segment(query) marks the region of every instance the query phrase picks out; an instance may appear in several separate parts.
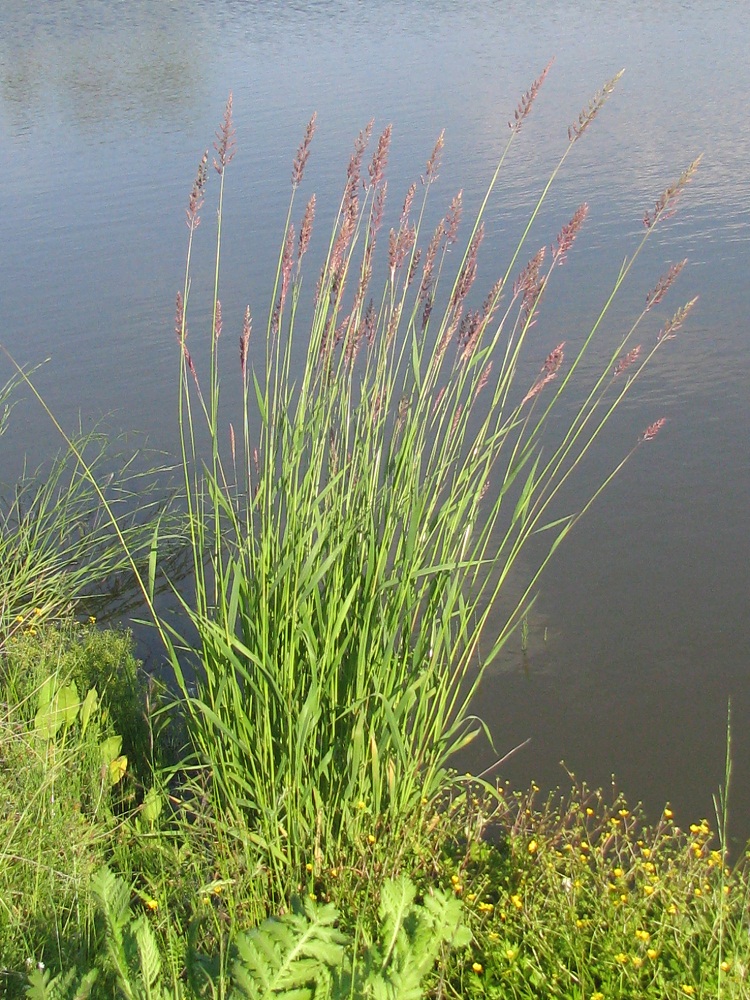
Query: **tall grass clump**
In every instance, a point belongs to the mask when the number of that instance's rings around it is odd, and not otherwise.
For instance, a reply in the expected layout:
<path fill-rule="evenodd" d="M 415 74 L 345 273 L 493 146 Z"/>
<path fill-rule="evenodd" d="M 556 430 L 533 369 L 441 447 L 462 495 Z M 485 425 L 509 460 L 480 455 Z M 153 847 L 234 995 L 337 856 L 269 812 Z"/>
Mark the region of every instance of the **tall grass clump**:
<path fill-rule="evenodd" d="M 123 441 L 115 441 L 99 428 L 87 431 L 80 428 L 66 438 L 66 447 L 45 464 L 24 470 L 12 484 L 0 484 L 0 656 L 11 637 L 51 619 L 60 619 L 74 611 L 88 615 L 119 607 L 135 594 L 133 568 L 138 565 L 145 574 L 154 538 L 161 537 L 166 545 L 172 529 L 162 466 L 154 467 L 143 448 L 131 448 Z M 21 384 L 31 385 L 30 374 L 17 367 L 17 375 L 0 387 L 0 437 L 7 431 Z M 116 517 L 120 534 L 113 531 L 112 518 Z"/>
<path fill-rule="evenodd" d="M 176 331 L 180 352 L 180 426 L 196 593 L 183 604 L 198 637 L 194 680 L 173 648 L 172 661 L 189 707 L 190 731 L 222 824 L 256 853 L 272 899 L 282 899 L 312 873 L 377 857 L 376 871 L 388 876 L 420 837 L 431 804 L 450 780 L 450 757 L 481 731 L 471 707 L 479 682 L 527 607 L 537 578 L 556 548 L 633 452 L 656 435 L 665 421 L 655 419 L 585 504 L 563 513 L 557 501 L 561 490 L 655 354 L 676 334 L 696 300 L 687 301 L 650 343 L 634 343 L 648 311 L 662 300 L 684 265 L 672 266 L 643 297 L 629 328 L 606 334 L 604 369 L 590 378 L 581 364 L 652 233 L 671 214 L 698 161 L 661 194 L 572 358 L 561 344 L 543 349 L 528 337 L 545 299 L 587 218 L 583 203 L 549 246 L 525 252 L 526 241 L 556 178 L 597 117 L 620 77 L 609 81 L 570 127 L 558 161 L 500 275 L 475 301 L 474 289 L 486 215 L 507 158 L 520 137 L 549 67 L 521 99 L 510 124 L 508 140 L 474 220 L 464 222 L 460 191 L 433 232 L 425 231 L 444 142 L 441 133 L 419 183 L 410 186 L 385 236 L 389 125 L 368 154 L 372 122 L 357 136 L 333 229 L 321 250 L 322 267 L 309 284 L 301 282 L 315 217 L 315 195 L 310 196 L 296 223 L 297 203 L 317 121 L 313 115 L 294 161 L 289 207 L 260 351 L 249 305 L 241 327 L 237 365 L 243 408 L 227 425 L 220 411 L 219 349 L 226 339 L 219 292 L 224 190 L 235 146 L 231 96 L 217 138 L 213 162 L 219 187 L 208 373 L 198 372 L 187 331 L 194 245 L 210 170 L 208 152 L 201 160 L 187 209 L 188 247 L 184 285 L 177 297 Z M 511 601 L 506 596 L 511 572 L 534 539 L 535 569 Z M 523 381 L 523 365 L 536 356 L 537 376 Z M 490 631 L 487 624 L 501 606 L 506 624 Z M 562 410 L 575 389 L 576 408 Z M 555 419 L 554 439 L 544 436 Z"/>

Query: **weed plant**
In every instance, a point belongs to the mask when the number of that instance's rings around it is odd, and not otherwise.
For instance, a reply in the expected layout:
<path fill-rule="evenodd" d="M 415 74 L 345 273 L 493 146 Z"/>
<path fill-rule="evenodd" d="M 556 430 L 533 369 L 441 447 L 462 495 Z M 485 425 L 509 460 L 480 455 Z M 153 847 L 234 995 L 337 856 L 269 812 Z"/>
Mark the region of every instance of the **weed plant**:
<path fill-rule="evenodd" d="M 149 467 L 141 450 L 128 448 L 100 431 L 78 432 L 69 437 L 66 448 L 43 466 L 25 471 L 13 485 L 0 488 L 0 647 L 17 632 L 77 610 L 85 615 L 112 609 L 113 599 L 132 593 L 131 558 L 145 571 L 157 522 L 161 524 L 161 536 L 166 544 L 173 529 L 166 500 L 165 468 Z M 0 436 L 8 430 L 20 383 L 29 377 L 24 372 L 0 387 Z M 118 538 L 112 527 L 111 516 L 117 516 L 122 536 Z"/>
<path fill-rule="evenodd" d="M 136 802 L 138 775 L 151 774 L 148 728 L 143 719 L 144 697 L 139 685 L 128 634 L 98 631 L 90 625 L 48 626 L 33 623 L 7 640 L 0 662 L 0 968 L 18 977 L 27 957 L 66 968 L 80 951 L 86 952 L 92 939 L 91 878 L 112 853 L 120 816 Z M 10 989 L 14 982 L 0 982 L 0 989 Z"/>
<path fill-rule="evenodd" d="M 607 484 L 576 510 L 560 511 L 559 493 L 648 363 L 675 336 L 696 300 L 685 303 L 647 346 L 633 343 L 647 312 L 662 301 L 685 263 L 672 266 L 643 297 L 630 328 L 608 336 L 606 368 L 587 383 L 582 362 L 651 234 L 671 213 L 698 164 L 694 162 L 657 200 L 574 358 L 566 359 L 564 343 L 542 352 L 528 334 L 588 214 L 584 203 L 552 241 L 522 263 L 527 237 L 558 175 L 601 111 L 620 75 L 607 83 L 570 127 L 559 160 L 501 274 L 472 308 L 487 208 L 550 67 L 518 102 L 502 156 L 464 240 L 460 191 L 433 233 L 423 232 L 443 149 L 440 135 L 420 180 L 407 190 L 387 239 L 383 237 L 391 127 L 384 128 L 367 162 L 372 123 L 357 137 L 322 268 L 303 300 L 303 266 L 312 236 L 316 199 L 309 196 L 297 230 L 293 221 L 317 120 L 312 117 L 293 163 L 289 206 L 257 371 L 251 363 L 252 315 L 248 305 L 238 343 L 243 410 L 227 428 L 220 413 L 219 349 L 225 324 L 219 295 L 224 193 L 235 146 L 231 95 L 216 139 L 213 163 L 219 181 L 209 371 L 198 372 L 187 331 L 193 252 L 209 173 L 208 152 L 201 160 L 186 211 L 189 234 L 184 286 L 177 298 L 176 331 L 180 352 L 180 426 L 196 592 L 183 606 L 198 636 L 193 686 L 175 647 L 170 645 L 173 666 L 187 705 L 198 763 L 209 776 L 217 823 L 234 833 L 264 874 L 266 897 L 276 905 L 289 898 L 310 863 L 314 874 L 346 867 L 365 845 L 380 844 L 381 878 L 398 871 L 412 830 L 425 835 L 424 812 L 445 789 L 452 755 L 482 729 L 472 712 L 477 685 L 527 608 L 536 580 L 556 548 Z M 488 635 L 487 623 L 505 596 L 509 574 L 532 542 L 539 561 L 500 629 Z M 576 374 L 577 408 L 560 433 L 561 400 L 568 398 Z M 529 353 L 537 355 L 538 376 L 523 384 L 519 374 Z M 663 419 L 649 424 L 630 453 L 659 433 Z M 383 285 L 376 285 L 377 251 L 384 242 Z M 550 421 L 557 420 L 555 440 L 543 449 Z"/>

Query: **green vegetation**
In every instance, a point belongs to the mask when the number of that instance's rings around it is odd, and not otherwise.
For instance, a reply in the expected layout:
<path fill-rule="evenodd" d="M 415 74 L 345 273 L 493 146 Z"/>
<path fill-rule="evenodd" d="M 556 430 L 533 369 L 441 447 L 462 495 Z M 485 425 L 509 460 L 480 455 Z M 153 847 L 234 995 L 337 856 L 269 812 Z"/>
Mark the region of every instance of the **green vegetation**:
<path fill-rule="evenodd" d="M 178 586 L 182 625 L 161 619 L 154 602 L 157 571 L 174 530 L 156 505 L 123 512 L 103 488 L 91 442 L 65 435 L 67 455 L 3 522 L 2 546 L 27 558 L 2 577 L 0 687 L 0 959 L 6 993 L 51 998 L 508 996 L 578 998 L 748 995 L 747 866 L 727 869 L 725 808 L 715 843 L 705 819 L 681 834 L 666 813 L 652 828 L 622 800 L 579 788 L 546 802 L 452 772 L 451 757 L 484 729 L 471 713 L 477 685 L 515 627 L 523 627 L 536 582 L 556 548 L 633 453 L 657 434 L 664 420 L 654 420 L 587 502 L 572 511 L 560 505 L 566 484 L 648 363 L 680 329 L 695 300 L 681 306 L 646 347 L 633 343 L 650 310 L 664 299 L 684 265 L 674 265 L 651 287 L 630 327 L 603 346 L 606 364 L 596 375 L 582 362 L 655 227 L 671 214 L 697 163 L 661 194 L 595 318 L 566 362 L 564 343 L 530 362 L 526 337 L 587 216 L 584 203 L 552 242 L 519 267 L 531 227 L 545 206 L 553 183 L 618 82 L 609 81 L 571 127 L 560 158 L 501 274 L 474 307 L 473 290 L 489 201 L 546 76 L 546 70 L 519 102 L 505 149 L 460 252 L 461 195 L 425 237 L 443 143 L 440 136 L 421 180 L 406 192 L 382 264 L 375 253 L 386 212 L 385 176 L 391 133 L 386 127 L 365 167 L 371 125 L 358 137 L 316 284 L 303 296 L 302 263 L 311 259 L 315 198 L 309 197 L 296 233 L 293 220 L 315 128 L 312 118 L 293 164 L 291 197 L 263 341 L 255 352 L 249 306 L 240 333 L 241 412 L 229 424 L 229 449 L 219 381 L 224 319 L 219 295 L 224 189 L 235 147 L 231 97 L 215 144 L 219 189 L 208 373 L 198 372 L 187 333 L 194 249 L 208 178 L 208 153 L 202 158 L 188 204 L 189 249 L 175 323 L 180 355 L 179 421 L 184 485 L 182 531 L 189 550 L 191 593 Z M 61 612 L 79 604 L 95 580 L 124 569 L 137 581 L 166 653 L 173 693 L 142 677 L 127 635 L 73 624 Z M 524 552 L 537 568 L 511 602 L 507 582 Z M 489 635 L 488 620 L 502 607 L 506 624 Z M 65 556 L 69 536 L 84 548 Z"/>

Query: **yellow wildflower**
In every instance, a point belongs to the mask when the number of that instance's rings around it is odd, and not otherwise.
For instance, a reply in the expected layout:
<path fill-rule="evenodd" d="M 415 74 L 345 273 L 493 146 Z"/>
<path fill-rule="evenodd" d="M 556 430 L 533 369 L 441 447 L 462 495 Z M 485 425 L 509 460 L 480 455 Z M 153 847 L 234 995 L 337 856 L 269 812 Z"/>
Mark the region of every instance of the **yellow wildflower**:
<path fill-rule="evenodd" d="M 487 902 L 479 902 L 478 907 L 479 911 L 487 913 L 492 912 L 494 908 L 494 904 Z"/>
<path fill-rule="evenodd" d="M 643 942 L 648 942 L 650 939 L 650 935 L 648 931 L 641 929 L 637 929 L 635 932 L 635 937 L 639 940 Z"/>
<path fill-rule="evenodd" d="M 500 936 L 497 932 L 492 931 L 488 933 L 488 937 L 490 941 L 496 942 L 498 941 Z"/>
<path fill-rule="evenodd" d="M 643 959 L 639 956 L 633 956 L 631 960 L 632 964 L 635 968 L 640 968 L 643 963 Z"/>
<path fill-rule="evenodd" d="M 643 888 L 644 895 L 649 896 L 655 891 L 653 886 L 651 885 L 645 885 Z"/>
<path fill-rule="evenodd" d="M 623 964 L 627 964 L 628 960 L 629 960 L 629 956 L 625 953 L 620 952 L 615 955 L 615 959 L 618 963 Z"/>
<path fill-rule="evenodd" d="M 672 902 L 667 909 L 667 911 L 670 915 L 674 915 L 678 913 L 676 905 Z"/>
<path fill-rule="evenodd" d="M 641 852 L 644 858 L 649 858 L 651 854 L 651 850 L 647 847 L 643 847 Z"/>
<path fill-rule="evenodd" d="M 604 994 L 600 992 L 596 992 L 591 994 L 591 996 L 590 1000 L 604 1000 Z"/>
<path fill-rule="evenodd" d="M 618 867 L 614 869 L 613 873 L 616 877 L 621 878 L 624 874 L 624 872 L 622 868 Z"/>
<path fill-rule="evenodd" d="M 144 900 L 146 908 L 153 912 L 157 910 L 159 905 L 157 900 L 153 898 L 148 898 Z"/>
<path fill-rule="evenodd" d="M 721 970 L 726 973 L 731 970 L 731 962 L 727 960 L 723 960 L 720 965 Z"/>
<path fill-rule="evenodd" d="M 665 819 L 670 820 L 673 818 L 673 811 L 668 807 L 664 809 L 664 815 Z"/>
<path fill-rule="evenodd" d="M 681 988 L 684 994 L 688 996 L 692 996 L 695 992 L 695 988 L 691 985 L 687 984 L 681 984 Z"/>
<path fill-rule="evenodd" d="M 594 811 L 591 807 L 587 807 L 586 810 L 586 815 L 590 817 L 594 815 Z M 593 1000 L 593 996 L 592 999 Z"/>
<path fill-rule="evenodd" d="M 528 845 L 527 851 L 531 854 L 535 854 L 538 849 L 538 845 L 536 840 L 531 840 Z"/>
<path fill-rule="evenodd" d="M 653 961 L 658 957 L 658 951 L 653 948 L 649 948 L 646 953 L 648 958 Z"/>
<path fill-rule="evenodd" d="M 474 962 L 472 965 L 472 969 L 475 974 L 480 974 L 483 972 L 483 968 L 482 964 L 478 962 Z"/>
<path fill-rule="evenodd" d="M 521 896 L 517 894 L 511 896 L 511 902 L 514 907 L 519 910 L 523 908 L 523 904 Z"/>
<path fill-rule="evenodd" d="M 371 833 L 372 834 L 368 834 L 367 839 L 369 844 L 375 844 L 376 842 L 376 837 Z"/>
<path fill-rule="evenodd" d="M 507 948 L 505 954 L 507 959 L 511 962 L 516 958 L 517 954 L 517 949 L 511 948 Z"/>
<path fill-rule="evenodd" d="M 309 873 L 313 872 L 313 864 L 309 862 L 306 865 L 306 871 Z"/>

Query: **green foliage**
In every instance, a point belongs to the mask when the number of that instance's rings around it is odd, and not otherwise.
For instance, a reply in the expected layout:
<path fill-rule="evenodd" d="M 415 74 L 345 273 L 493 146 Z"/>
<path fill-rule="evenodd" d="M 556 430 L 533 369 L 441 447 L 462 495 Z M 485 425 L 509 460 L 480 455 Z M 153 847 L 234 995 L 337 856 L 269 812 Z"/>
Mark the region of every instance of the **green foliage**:
<path fill-rule="evenodd" d="M 329 995 L 334 975 L 343 963 L 345 938 L 335 927 L 338 916 L 336 908 L 331 905 L 318 905 L 307 899 L 298 909 L 280 918 L 267 919 L 257 929 L 241 934 L 236 943 L 237 957 L 233 967 L 233 976 L 238 996 L 246 1000 L 269 1000 L 274 997 L 290 1000 L 308 1000 Z"/>
<path fill-rule="evenodd" d="M 117 979 L 118 987 L 127 1000 L 161 1000 L 169 995 L 162 984 L 162 961 L 157 942 L 145 912 L 134 918 L 130 911 L 130 892 L 125 882 L 105 867 L 98 872 L 91 885 L 91 890 L 105 921 L 105 936 L 107 960 Z"/>
<path fill-rule="evenodd" d="M 88 610 L 111 603 L 115 593 L 132 590 L 131 559 L 141 563 L 148 557 L 155 524 L 163 523 L 163 541 L 170 537 L 171 521 L 158 468 L 146 468 L 143 454 L 125 447 L 101 432 L 75 433 L 68 438 L 68 447 L 40 468 L 26 470 L 14 484 L 0 487 L 0 651 L 8 639 L 25 628 L 69 614 L 85 602 Z M 6 429 L 15 393 L 25 376 L 21 374 L 0 388 L 0 434 Z M 118 518 L 120 537 L 113 531 L 112 516 Z"/>
<path fill-rule="evenodd" d="M 50 971 L 37 968 L 29 975 L 26 993 L 27 1000 L 88 1000 L 98 976 L 98 970 L 94 969 L 81 976 L 74 970 L 52 977 Z"/>
<path fill-rule="evenodd" d="M 126 633 L 106 632 L 73 623 L 57 626 L 37 623 L 9 638 L 0 657 L 0 965 L 11 977 L 19 975 L 29 955 L 53 968 L 61 954 L 85 956 L 94 939 L 89 882 L 110 851 L 116 849 L 119 818 L 137 794 L 137 775 L 149 774 L 149 728 L 144 716 L 144 693 L 132 653 L 132 641 Z M 78 981 L 46 978 L 49 990 L 84 988 Z M 126 745 L 134 767 L 120 750 Z M 124 734 L 116 731 L 115 724 L 123 725 Z"/>

